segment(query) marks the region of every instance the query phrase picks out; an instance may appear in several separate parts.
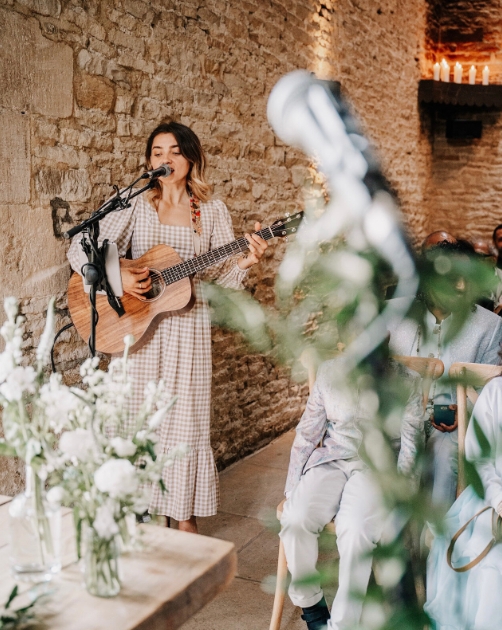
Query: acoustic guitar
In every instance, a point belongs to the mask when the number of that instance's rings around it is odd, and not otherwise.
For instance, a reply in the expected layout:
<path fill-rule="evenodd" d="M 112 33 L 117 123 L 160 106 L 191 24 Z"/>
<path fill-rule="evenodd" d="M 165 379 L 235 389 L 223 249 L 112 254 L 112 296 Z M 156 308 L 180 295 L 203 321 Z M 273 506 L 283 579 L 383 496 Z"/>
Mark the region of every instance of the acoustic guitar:
<path fill-rule="evenodd" d="M 175 250 L 167 245 L 158 244 L 138 259 L 122 261 L 124 267 L 149 267 L 152 284 L 151 290 L 145 295 L 146 301 L 141 301 L 125 292 L 121 300 L 125 313 L 120 317 L 109 304 L 106 295 L 96 294 L 96 306 L 99 317 L 96 329 L 96 349 L 104 353 L 117 354 L 124 351 L 124 337 L 129 334 L 134 335 L 136 341 L 129 352 L 136 352 L 150 340 L 161 320 L 169 316 L 182 314 L 190 310 L 195 302 L 191 278 L 195 274 L 238 253 L 248 250 L 248 241 L 243 237 L 230 243 L 183 262 Z M 78 332 L 83 339 L 87 340 L 90 333 L 90 307 L 89 296 L 84 290 L 82 277 L 78 274 L 73 274 L 68 285 L 68 304 L 72 320 Z M 255 233 L 266 240 L 276 237 L 282 237 L 295 232 L 303 217 L 303 211 L 275 222 L 271 225 Z"/>

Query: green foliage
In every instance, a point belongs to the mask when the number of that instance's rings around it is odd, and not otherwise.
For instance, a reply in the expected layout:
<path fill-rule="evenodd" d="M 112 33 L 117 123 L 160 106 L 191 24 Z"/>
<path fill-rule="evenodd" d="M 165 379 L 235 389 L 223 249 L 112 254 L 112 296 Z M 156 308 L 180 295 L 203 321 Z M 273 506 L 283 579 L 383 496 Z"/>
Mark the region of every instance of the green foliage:
<path fill-rule="evenodd" d="M 472 485 L 473 489 L 480 498 L 484 498 L 485 494 L 483 484 L 475 465 L 465 458 L 464 459 L 464 467 L 466 475 L 466 478 L 468 485 Z"/>
<path fill-rule="evenodd" d="M 354 340 L 360 338 L 386 307 L 385 297 L 397 269 L 392 269 L 381 251 L 371 247 L 360 216 L 344 223 L 335 212 L 349 212 L 343 201 L 334 197 L 326 206 L 326 197 L 311 189 L 306 191 L 306 211 L 309 233 L 302 233 L 301 227 L 296 242 L 289 244 L 276 281 L 276 305 L 265 308 L 250 296 L 228 291 L 215 286 L 207 287 L 214 323 L 242 332 L 253 351 L 267 353 L 277 361 L 290 366 L 293 377 L 305 377 L 301 362 L 306 357 L 317 366 L 324 359 L 335 357 Z M 401 370 L 385 368 L 386 347 L 383 343 L 377 351 L 350 371 L 333 371 L 333 385 L 350 389 L 373 411 L 373 422 L 363 427 L 363 437 L 359 452 L 377 480 L 387 506 L 400 523 L 399 534 L 391 544 L 378 546 L 374 562 L 385 568 L 383 575 L 398 575 L 411 548 L 414 565 L 424 572 L 425 560 L 418 541 L 421 532 L 429 526 L 440 536 L 443 532 L 444 511 L 431 505 L 430 494 L 419 482 L 425 457 L 423 444 L 419 445 L 417 459 L 409 476 L 397 474 L 394 438 L 410 395 L 410 376 Z M 456 315 L 443 345 L 461 332 L 477 298 L 489 295 L 493 287 L 493 268 L 465 251 L 454 251 L 438 248 L 417 260 L 420 283 L 418 297 L 407 317 L 422 326 L 431 302 Z M 404 606 L 393 594 L 394 584 L 373 584 L 365 599 L 375 612 L 373 620 L 363 619 L 362 627 L 382 630 L 407 629 L 422 630 L 429 621 L 420 604 Z M 346 228 L 326 240 L 314 237 L 311 228 L 323 213 Z M 465 461 L 466 477 L 479 495 L 483 497 L 483 487 L 475 466 Z M 337 581 L 337 563 L 329 562 L 317 566 L 323 580 Z M 484 458 L 490 454 L 488 441 L 475 421 L 474 428 Z M 308 584 L 317 580 L 316 576 L 307 576 L 301 583 Z"/>
<path fill-rule="evenodd" d="M 493 450 L 478 421 L 476 417 L 473 415 L 470 422 L 472 422 L 476 438 L 481 451 L 480 453 L 481 459 L 485 459 L 493 455 Z"/>
<path fill-rule="evenodd" d="M 48 594 L 46 592 L 34 597 L 30 603 L 14 610 L 11 606 L 16 598 L 19 597 L 19 587 L 16 585 L 11 592 L 6 602 L 0 612 L 0 630 L 12 630 L 29 627 L 36 624 L 35 609 L 34 611 L 35 603 Z"/>

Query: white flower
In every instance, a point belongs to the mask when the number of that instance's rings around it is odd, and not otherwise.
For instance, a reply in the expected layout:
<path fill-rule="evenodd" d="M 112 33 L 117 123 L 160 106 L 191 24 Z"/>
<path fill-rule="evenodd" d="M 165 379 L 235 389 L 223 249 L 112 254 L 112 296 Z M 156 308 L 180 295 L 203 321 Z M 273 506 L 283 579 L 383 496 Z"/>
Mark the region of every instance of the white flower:
<path fill-rule="evenodd" d="M 111 440 L 110 444 L 113 448 L 119 457 L 128 457 L 133 456 L 136 452 L 137 448 L 135 444 L 130 440 L 124 439 L 120 437 L 116 437 Z"/>
<path fill-rule="evenodd" d="M 94 374 L 99 364 L 99 357 L 93 357 L 86 360 L 80 367 L 80 375 L 83 377 Z"/>
<path fill-rule="evenodd" d="M 134 494 L 138 486 L 138 481 L 135 467 L 128 460 L 122 459 L 110 459 L 97 469 L 94 474 L 94 478 L 96 486 L 100 492 L 107 493 L 114 498 L 123 498 L 129 494 Z"/>
<path fill-rule="evenodd" d="M 9 374 L 16 366 L 13 354 L 5 350 L 0 356 L 0 382 L 5 381 Z"/>
<path fill-rule="evenodd" d="M 158 428 L 164 419 L 166 414 L 170 407 L 170 405 L 160 409 L 149 419 L 148 424 L 150 430 L 154 430 Z"/>
<path fill-rule="evenodd" d="M 59 447 L 61 451 L 70 457 L 74 457 L 81 461 L 87 461 L 92 460 L 95 452 L 95 443 L 92 433 L 88 430 L 80 428 L 75 429 L 77 430 L 64 432 L 61 437 L 59 443 Z"/>
<path fill-rule="evenodd" d="M 98 508 L 96 512 L 96 516 L 93 523 L 93 527 L 100 538 L 107 540 L 111 539 L 115 535 L 119 533 L 119 529 L 114 517 L 114 507 L 113 502 L 108 501 Z"/>
<path fill-rule="evenodd" d="M 7 315 L 8 319 L 14 321 L 18 312 L 18 302 L 17 298 L 11 296 L 4 299 L 4 309 Z"/>
<path fill-rule="evenodd" d="M 134 497 L 133 501 L 132 510 L 137 514 L 144 514 L 147 510 L 149 506 L 150 502 L 150 489 L 142 491 L 142 493 L 138 493 L 138 495 Z"/>
<path fill-rule="evenodd" d="M 145 442 L 148 436 L 147 431 L 145 430 L 141 430 L 137 432 L 136 436 L 136 440 L 141 443 L 141 442 Z"/>
<path fill-rule="evenodd" d="M 184 443 L 180 443 L 174 447 L 170 449 L 169 454 L 170 457 L 175 458 L 181 458 L 185 456 L 190 450 L 190 446 L 188 444 Z"/>
<path fill-rule="evenodd" d="M 47 499 L 50 504 L 55 505 L 61 504 L 63 500 L 64 494 L 64 489 L 60 486 L 53 486 L 47 493 Z"/>
<path fill-rule="evenodd" d="M 30 438 L 27 443 L 26 448 L 26 464 L 30 464 L 30 463 L 34 457 L 40 454 L 42 450 L 41 442 L 33 438 Z"/>
<path fill-rule="evenodd" d="M 131 334 L 129 334 L 125 336 L 123 340 L 124 344 L 127 349 L 133 345 L 134 345 L 135 341 L 135 337 Z"/>
<path fill-rule="evenodd" d="M 37 361 L 39 364 L 39 369 L 49 361 L 51 348 L 54 335 L 54 304 L 55 298 L 51 297 L 48 307 L 46 324 L 37 349 L 36 356 Z"/>
<path fill-rule="evenodd" d="M 44 384 L 40 390 L 39 404 L 45 408 L 45 413 L 49 421 L 52 428 L 58 433 L 62 431 L 68 424 L 70 414 L 76 411 L 80 404 L 79 398 L 69 389 L 61 383 L 61 374 L 52 374 L 48 383 Z"/>
<path fill-rule="evenodd" d="M 10 402 L 19 401 L 21 400 L 24 392 L 34 393 L 35 390 L 34 385 L 36 377 L 36 372 L 31 366 L 25 367 L 17 366 L 8 375 L 6 380 L 0 387 L 0 394 Z"/>

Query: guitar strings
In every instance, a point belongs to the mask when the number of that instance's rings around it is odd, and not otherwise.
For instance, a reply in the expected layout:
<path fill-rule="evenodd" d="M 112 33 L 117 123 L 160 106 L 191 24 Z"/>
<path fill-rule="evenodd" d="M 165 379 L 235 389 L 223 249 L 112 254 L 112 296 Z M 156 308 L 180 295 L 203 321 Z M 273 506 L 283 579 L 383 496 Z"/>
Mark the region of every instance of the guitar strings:
<path fill-rule="evenodd" d="M 250 246 L 246 238 L 242 237 L 232 242 L 211 251 L 211 250 L 195 258 L 189 259 L 159 272 L 152 273 L 148 276 L 154 281 L 161 279 L 167 284 L 171 284 L 203 269 L 209 265 L 207 263 L 215 264 L 222 258 L 229 257 L 231 254 L 244 251 Z M 267 240 L 276 236 L 271 227 L 267 227 L 254 233 Z M 204 263 L 199 268 L 199 261 Z M 188 273 L 185 273 L 183 267 L 187 269 Z M 189 269 L 190 265 L 195 268 Z"/>

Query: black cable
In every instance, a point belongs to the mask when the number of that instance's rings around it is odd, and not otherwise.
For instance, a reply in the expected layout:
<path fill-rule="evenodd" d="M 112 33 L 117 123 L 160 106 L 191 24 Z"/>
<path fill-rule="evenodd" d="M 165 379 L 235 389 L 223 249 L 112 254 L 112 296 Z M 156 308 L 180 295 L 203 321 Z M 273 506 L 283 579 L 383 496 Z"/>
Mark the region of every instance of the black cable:
<path fill-rule="evenodd" d="M 75 323 L 71 322 L 70 323 L 66 325 L 58 331 L 54 338 L 51 350 L 51 360 L 52 372 L 56 374 L 56 369 L 54 359 L 54 350 L 56 342 L 59 336 L 65 331 L 75 325 L 73 324 Z"/>

